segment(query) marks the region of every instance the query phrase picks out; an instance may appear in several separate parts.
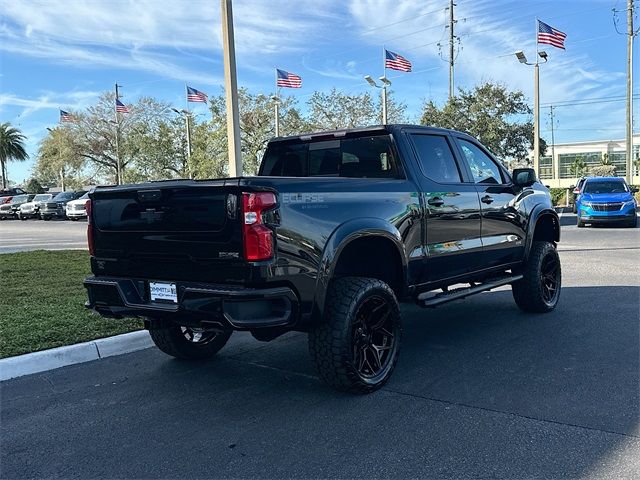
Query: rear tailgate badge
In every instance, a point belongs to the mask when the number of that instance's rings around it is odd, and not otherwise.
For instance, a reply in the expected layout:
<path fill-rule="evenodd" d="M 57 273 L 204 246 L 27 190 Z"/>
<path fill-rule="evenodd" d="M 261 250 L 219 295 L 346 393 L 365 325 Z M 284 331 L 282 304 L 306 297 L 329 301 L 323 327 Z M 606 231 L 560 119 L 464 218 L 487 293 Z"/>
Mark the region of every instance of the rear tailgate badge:
<path fill-rule="evenodd" d="M 156 222 L 162 219 L 164 214 L 164 212 L 160 211 L 156 211 L 156 209 L 152 208 L 148 208 L 144 211 L 140 213 L 140 218 L 146 220 L 147 223 L 151 223 Z"/>

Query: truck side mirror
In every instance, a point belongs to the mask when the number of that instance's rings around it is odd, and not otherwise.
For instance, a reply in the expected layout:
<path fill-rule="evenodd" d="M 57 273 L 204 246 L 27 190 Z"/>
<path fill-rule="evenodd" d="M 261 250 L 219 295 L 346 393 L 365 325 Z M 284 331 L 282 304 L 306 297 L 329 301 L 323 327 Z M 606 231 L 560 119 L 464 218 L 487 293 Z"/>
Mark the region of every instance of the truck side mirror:
<path fill-rule="evenodd" d="M 513 181 L 514 185 L 524 188 L 533 185 L 537 180 L 535 170 L 531 168 L 518 168 L 513 170 Z"/>
<path fill-rule="evenodd" d="M 631 187 L 630 189 L 631 193 L 637 193 L 639 190 L 639 188 L 637 187 Z"/>

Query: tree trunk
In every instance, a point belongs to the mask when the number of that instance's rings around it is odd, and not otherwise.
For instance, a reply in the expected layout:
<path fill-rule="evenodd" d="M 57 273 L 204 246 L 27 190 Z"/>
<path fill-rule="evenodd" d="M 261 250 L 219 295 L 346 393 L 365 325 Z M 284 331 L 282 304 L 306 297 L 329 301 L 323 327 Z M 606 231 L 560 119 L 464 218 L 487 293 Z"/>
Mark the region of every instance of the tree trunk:
<path fill-rule="evenodd" d="M 7 188 L 7 184 L 6 161 L 3 159 L 0 160 L 1 165 L 0 169 L 0 173 L 2 176 L 2 188 L 5 189 Z"/>

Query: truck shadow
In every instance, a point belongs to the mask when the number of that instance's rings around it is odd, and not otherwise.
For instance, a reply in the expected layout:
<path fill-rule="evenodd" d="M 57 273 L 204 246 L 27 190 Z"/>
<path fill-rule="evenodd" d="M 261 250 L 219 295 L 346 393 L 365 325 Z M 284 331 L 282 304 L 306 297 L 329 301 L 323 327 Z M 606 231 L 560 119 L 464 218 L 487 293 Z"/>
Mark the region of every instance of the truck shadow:
<path fill-rule="evenodd" d="M 411 305 L 402 306 L 405 325 L 401 357 L 391 382 L 378 393 L 363 397 L 338 394 L 319 382 L 308 358 L 305 334 L 290 334 L 271 344 L 233 346 L 218 359 L 198 367 L 199 388 L 217 397 L 224 391 L 228 402 L 217 403 L 217 408 L 238 419 L 247 411 L 237 405 L 258 409 L 263 428 L 278 430 L 285 410 L 287 429 L 307 428 L 311 418 L 315 432 L 355 441 L 365 424 L 384 425 L 398 441 L 391 449 L 400 456 L 410 452 L 433 453 L 444 447 L 427 437 L 442 438 L 443 445 L 456 444 L 456 449 L 485 449 L 492 445 L 485 460 L 479 460 L 471 472 L 453 463 L 445 476 L 496 474 L 520 477 L 539 476 L 582 475 L 595 470 L 638 434 L 640 339 L 638 316 L 640 288 L 615 285 L 611 287 L 564 287 L 560 304 L 554 312 L 544 315 L 524 314 L 515 307 L 509 290 L 486 293 L 430 311 Z M 452 409 L 465 420 L 455 428 L 442 413 Z M 388 437 L 369 434 L 369 442 L 382 448 Z M 164 365 L 175 371 L 190 367 L 169 360 Z M 473 432 L 460 433 L 468 427 L 467 422 L 473 423 Z M 362 408 L 369 412 L 363 419 Z"/>

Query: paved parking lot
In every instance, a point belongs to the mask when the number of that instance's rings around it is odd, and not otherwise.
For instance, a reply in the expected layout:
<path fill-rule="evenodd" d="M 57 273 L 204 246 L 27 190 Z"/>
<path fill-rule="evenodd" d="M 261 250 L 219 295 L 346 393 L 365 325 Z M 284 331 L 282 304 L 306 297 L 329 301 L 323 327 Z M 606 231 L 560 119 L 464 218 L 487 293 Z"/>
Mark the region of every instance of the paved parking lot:
<path fill-rule="evenodd" d="M 2 478 L 47 477 L 81 478 L 308 477 L 381 477 L 640 478 L 639 376 L 640 366 L 640 229 L 608 228 L 577 229 L 571 216 L 564 216 L 561 247 L 564 283 L 559 306 L 554 312 L 543 316 L 519 313 L 508 289 L 490 292 L 432 310 L 404 305 L 405 336 L 395 376 L 383 390 L 368 396 L 343 395 L 330 390 L 317 379 L 309 361 L 304 334 L 289 334 L 267 345 L 237 334 L 215 360 L 195 364 L 176 361 L 152 349 L 1 383 Z"/>
<path fill-rule="evenodd" d="M 64 220 L 54 220 L 46 221 L 30 219 L 25 221 L 13 220 L 5 220 L 0 223 L 0 253 L 7 253 L 43 249 L 52 250 L 75 249 L 87 249 L 86 235 L 87 227 L 85 220 L 74 221 Z"/>

